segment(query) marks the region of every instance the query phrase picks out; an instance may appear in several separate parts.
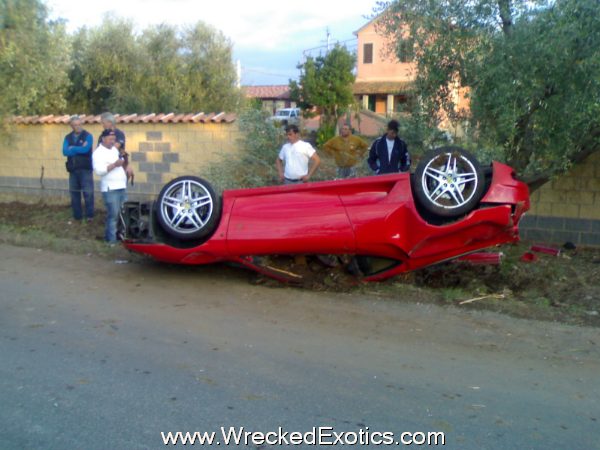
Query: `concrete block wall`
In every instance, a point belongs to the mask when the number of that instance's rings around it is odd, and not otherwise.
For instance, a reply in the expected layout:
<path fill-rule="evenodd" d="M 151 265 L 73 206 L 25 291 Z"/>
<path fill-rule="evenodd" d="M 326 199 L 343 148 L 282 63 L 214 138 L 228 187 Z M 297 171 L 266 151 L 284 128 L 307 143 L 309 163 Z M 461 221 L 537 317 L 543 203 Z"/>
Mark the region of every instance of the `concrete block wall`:
<path fill-rule="evenodd" d="M 203 167 L 220 159 L 221 155 L 234 155 L 238 152 L 240 133 L 236 121 L 215 123 L 131 123 L 117 125 L 126 135 L 126 149 L 130 155 L 130 161 L 135 172 L 135 185 L 128 188 L 129 199 L 147 199 L 156 196 L 164 184 L 177 176 L 186 175 L 201 175 Z M 63 137 L 71 130 L 67 125 L 53 124 L 37 124 L 33 125 L 15 125 L 9 139 L 0 143 L 0 202 L 17 200 L 26 202 L 49 201 L 64 202 L 68 197 L 68 174 L 65 168 L 66 159 L 62 154 Z M 87 124 L 83 127 L 92 134 L 95 144 L 103 128 L 98 124 Z M 95 176 L 97 190 L 99 185 L 99 178 Z"/>
<path fill-rule="evenodd" d="M 596 153 L 587 158 L 584 163 L 576 165 L 567 173 L 546 184 L 531 195 L 531 209 L 523 219 L 521 223 L 521 234 L 523 238 L 530 240 L 558 245 L 571 242 L 577 245 L 585 245 L 600 246 L 600 153 Z"/>

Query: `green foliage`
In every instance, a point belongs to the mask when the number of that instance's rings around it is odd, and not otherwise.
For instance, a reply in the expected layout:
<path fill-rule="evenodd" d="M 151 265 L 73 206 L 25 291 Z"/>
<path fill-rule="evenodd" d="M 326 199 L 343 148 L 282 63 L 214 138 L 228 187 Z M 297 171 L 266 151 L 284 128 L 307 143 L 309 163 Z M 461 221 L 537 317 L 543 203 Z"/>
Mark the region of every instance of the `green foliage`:
<path fill-rule="evenodd" d="M 442 131 L 437 127 L 431 123 L 429 114 L 418 105 L 411 109 L 411 115 L 403 115 L 398 118 L 400 125 L 400 134 L 407 145 L 409 149 L 414 163 L 418 161 L 423 154 L 435 148 L 446 145 L 454 139 L 448 132 Z"/>
<path fill-rule="evenodd" d="M 88 30 L 84 28 L 78 32 L 74 38 L 74 65 L 71 73 L 74 77 L 72 90 L 73 103 L 81 108 L 80 112 L 91 113 L 99 113 L 109 110 L 117 111 L 121 113 L 134 112 L 141 112 L 142 96 L 138 95 L 137 89 L 141 71 L 142 60 L 134 33 L 134 27 L 132 22 L 108 14 L 99 27 Z"/>
<path fill-rule="evenodd" d="M 180 55 L 180 49 L 181 45 L 178 36 L 177 28 L 166 24 L 146 28 L 140 37 L 138 42 L 143 58 L 145 69 L 142 78 L 142 84 L 138 88 L 138 93 L 143 99 L 143 112 L 160 112 L 183 111 L 183 86 L 181 74 L 184 69 L 184 64 Z"/>
<path fill-rule="evenodd" d="M 261 104 L 256 104 L 242 111 L 238 118 L 239 128 L 242 136 L 237 143 L 239 150 L 235 155 L 229 154 L 221 155 L 220 161 L 209 166 L 203 171 L 202 176 L 212 183 L 218 190 L 257 187 L 276 184 L 280 183 L 277 171 L 275 167 L 275 162 L 281 148 L 286 141 L 284 129 L 276 126 L 266 118 L 271 114 L 261 109 Z M 336 169 L 335 165 L 322 164 L 314 175 L 313 180 L 329 180 L 334 178 Z M 312 141 L 308 135 L 301 138 L 306 141 Z"/>
<path fill-rule="evenodd" d="M 336 127 L 335 123 L 333 124 L 326 123 L 321 125 L 317 131 L 316 138 L 316 144 L 318 148 L 322 148 L 322 147 L 329 139 L 333 138 L 336 134 Z"/>
<path fill-rule="evenodd" d="M 236 156 L 228 155 L 223 155 L 221 161 L 209 167 L 203 175 L 216 187 L 221 190 L 226 189 L 265 186 L 264 185 L 278 183 L 278 176 L 275 167 L 275 161 L 281 147 L 285 141 L 285 137 L 281 129 L 274 126 L 271 122 L 266 120 L 268 113 L 255 109 L 247 109 L 241 113 L 238 119 L 239 126 L 242 136 L 238 142 L 240 149 Z"/>
<path fill-rule="evenodd" d="M 201 109 L 211 111 L 234 110 L 240 102 L 240 93 L 235 87 L 237 77 L 235 68 L 232 62 L 232 43 L 221 32 L 199 21 L 195 26 L 185 29 L 181 36 L 181 45 L 179 51 L 183 56 L 184 74 L 182 82 L 184 89 L 184 110 L 193 111 Z"/>
<path fill-rule="evenodd" d="M 68 41 L 63 24 L 59 22 L 55 23 L 48 22 L 46 8 L 40 0 L 0 0 L 0 116 L 11 114 L 29 115 L 63 111 L 65 107 L 64 95 L 68 85 L 67 73 L 70 61 Z"/>
<path fill-rule="evenodd" d="M 290 80 L 290 90 L 291 98 L 304 110 L 309 110 L 315 107 L 322 113 L 322 124 L 336 124 L 339 117 L 348 110 L 354 101 L 352 91 L 352 84 L 354 80 L 353 71 L 356 57 L 344 47 L 337 45 L 324 56 L 308 57 L 304 63 L 297 66 L 301 71 L 299 82 Z"/>
<path fill-rule="evenodd" d="M 381 25 L 394 40 L 397 46 L 406 45 L 407 37 L 401 35 L 401 23 L 407 23 L 410 33 L 409 41 L 414 46 L 417 69 L 416 89 L 430 126 L 436 126 L 445 118 L 466 128 L 472 146 L 487 148 L 486 155 L 498 157 L 512 165 L 534 186 L 600 149 L 600 6 L 596 0 L 479 0 L 474 2 L 463 0 L 433 0 L 426 2 L 418 0 L 402 0 L 382 5 L 387 8 L 381 17 Z M 469 87 L 470 111 L 456 109 L 454 85 Z"/>
<path fill-rule="evenodd" d="M 133 22 L 108 14 L 100 26 L 92 28 L 82 27 L 71 36 L 67 36 L 63 22 L 49 22 L 44 4 L 41 0 L 0 0 L 0 116 L 19 114 L 24 115 L 58 114 L 66 111 L 93 114 L 111 110 L 121 114 L 158 112 L 235 111 L 242 103 L 243 97 L 236 85 L 236 71 L 232 61 L 232 43 L 219 31 L 201 22 L 183 29 L 166 25 L 152 26 L 140 33 L 136 32 Z"/>
<path fill-rule="evenodd" d="M 241 94 L 236 85 L 236 72 L 232 60 L 232 44 L 222 33 L 201 22 L 182 30 L 168 25 L 151 26 L 137 36 L 132 23 L 114 16 L 107 16 L 99 27 L 90 30 L 82 29 L 76 34 L 73 45 L 74 65 L 70 75 L 73 83 L 69 99 L 72 104 L 78 106 L 80 111 L 94 113 L 110 110 L 127 113 L 212 111 L 235 110 L 241 102 Z"/>

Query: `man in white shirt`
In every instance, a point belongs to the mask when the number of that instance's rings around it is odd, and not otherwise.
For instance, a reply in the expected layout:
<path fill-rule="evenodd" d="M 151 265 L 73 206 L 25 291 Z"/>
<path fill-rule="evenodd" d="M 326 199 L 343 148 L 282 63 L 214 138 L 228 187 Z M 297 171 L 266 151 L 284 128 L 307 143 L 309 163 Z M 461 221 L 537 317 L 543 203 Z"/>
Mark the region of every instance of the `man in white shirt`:
<path fill-rule="evenodd" d="M 101 136 L 101 143 L 94 152 L 92 156 L 93 166 L 94 172 L 101 177 L 100 186 L 107 213 L 105 232 L 105 240 L 110 244 L 116 243 L 116 229 L 117 221 L 122 204 L 126 201 L 127 174 L 123 167 L 126 162 L 120 158 L 119 151 L 115 146 L 116 133 L 112 130 L 105 130 Z"/>
<path fill-rule="evenodd" d="M 314 148 L 307 142 L 300 140 L 299 128 L 295 125 L 290 125 L 286 127 L 286 132 L 288 143 L 284 144 L 276 160 L 276 166 L 279 176 L 280 181 L 286 184 L 294 184 L 306 182 L 310 179 L 320 164 L 320 159 Z"/>

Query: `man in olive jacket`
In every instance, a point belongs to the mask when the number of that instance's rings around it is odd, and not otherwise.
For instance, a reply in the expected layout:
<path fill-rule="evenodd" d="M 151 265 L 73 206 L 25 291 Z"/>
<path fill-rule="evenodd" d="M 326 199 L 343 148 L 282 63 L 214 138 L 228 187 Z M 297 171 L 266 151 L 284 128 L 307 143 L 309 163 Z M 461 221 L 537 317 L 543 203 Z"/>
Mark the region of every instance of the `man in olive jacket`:
<path fill-rule="evenodd" d="M 356 166 L 359 161 L 363 159 L 365 154 L 369 148 L 367 143 L 358 136 L 352 135 L 350 125 L 344 124 L 340 127 L 340 135 L 332 138 L 323 145 L 323 150 L 328 154 L 334 157 L 337 168 L 337 178 L 348 178 L 356 176 Z"/>

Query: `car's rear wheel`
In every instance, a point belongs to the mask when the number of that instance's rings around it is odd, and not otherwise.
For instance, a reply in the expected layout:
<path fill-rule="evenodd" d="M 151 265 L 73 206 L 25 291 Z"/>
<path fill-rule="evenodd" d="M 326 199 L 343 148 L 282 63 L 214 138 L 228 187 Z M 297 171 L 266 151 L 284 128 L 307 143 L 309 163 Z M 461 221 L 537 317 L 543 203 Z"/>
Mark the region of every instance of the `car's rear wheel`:
<path fill-rule="evenodd" d="M 483 173 L 479 164 L 473 155 L 461 148 L 452 146 L 439 148 L 425 155 L 417 167 L 414 175 L 413 184 L 415 198 L 424 209 L 440 217 L 451 218 L 463 215 L 475 208 L 483 195 L 485 184 Z"/>
<path fill-rule="evenodd" d="M 207 238 L 216 229 L 220 217 L 221 207 L 220 200 L 209 183 L 201 178 L 190 176 L 184 176 L 175 179 L 166 184 L 160 192 L 156 203 L 157 207 L 157 218 L 160 225 L 169 235 L 182 240 L 187 240 Z"/>

